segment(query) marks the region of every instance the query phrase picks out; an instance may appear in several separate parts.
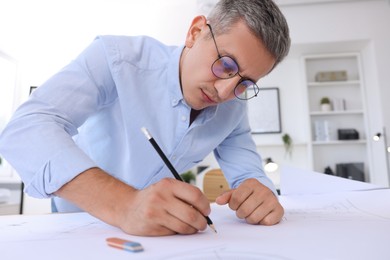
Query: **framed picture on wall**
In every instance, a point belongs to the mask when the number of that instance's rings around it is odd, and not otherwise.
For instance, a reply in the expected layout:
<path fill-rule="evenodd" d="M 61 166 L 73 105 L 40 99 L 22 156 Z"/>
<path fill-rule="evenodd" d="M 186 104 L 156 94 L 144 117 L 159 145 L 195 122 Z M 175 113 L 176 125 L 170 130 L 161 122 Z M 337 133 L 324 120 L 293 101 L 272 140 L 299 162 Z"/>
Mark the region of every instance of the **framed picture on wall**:
<path fill-rule="evenodd" d="M 36 86 L 30 86 L 30 89 L 29 94 L 31 95 L 33 91 L 38 87 Z"/>
<path fill-rule="evenodd" d="M 281 121 L 280 106 L 279 92 L 279 88 L 275 87 L 270 87 L 268 88 L 262 88 L 261 87 L 257 97 L 248 100 L 248 111 L 249 121 L 253 134 L 261 134 L 282 133 Z M 254 91 L 253 89 L 249 89 L 246 91 Z"/>

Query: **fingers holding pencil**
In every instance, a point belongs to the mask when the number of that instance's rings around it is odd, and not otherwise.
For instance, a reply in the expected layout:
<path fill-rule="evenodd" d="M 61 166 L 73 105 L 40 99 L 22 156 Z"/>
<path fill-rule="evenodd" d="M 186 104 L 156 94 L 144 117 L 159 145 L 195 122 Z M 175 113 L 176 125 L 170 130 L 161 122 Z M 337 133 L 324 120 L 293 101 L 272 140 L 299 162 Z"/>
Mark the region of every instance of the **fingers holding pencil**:
<path fill-rule="evenodd" d="M 137 194 L 134 198 L 132 211 L 135 212 L 137 225 L 132 224 L 134 220 L 127 224 L 131 228 L 137 228 L 136 232 L 131 232 L 137 234 L 146 232 L 152 236 L 171 235 L 176 233 L 183 234 L 192 234 L 207 229 L 207 223 L 203 215 L 210 211 L 209 204 L 198 197 L 199 190 L 191 185 L 171 178 L 166 178 L 154 184 L 143 190 L 138 190 Z M 189 199 L 192 195 L 194 199 Z"/>
<path fill-rule="evenodd" d="M 191 226 L 196 232 L 205 230 L 207 227 L 207 222 L 204 216 L 210 215 L 210 205 L 207 199 L 200 190 L 192 185 L 172 179 L 168 178 L 160 181 L 159 185 L 173 188 L 172 191 L 173 198 L 169 201 L 168 201 L 165 210 L 176 220 L 172 220 L 177 223 L 175 224 L 169 223 L 169 227 L 182 234 L 188 232 L 188 226 Z"/>

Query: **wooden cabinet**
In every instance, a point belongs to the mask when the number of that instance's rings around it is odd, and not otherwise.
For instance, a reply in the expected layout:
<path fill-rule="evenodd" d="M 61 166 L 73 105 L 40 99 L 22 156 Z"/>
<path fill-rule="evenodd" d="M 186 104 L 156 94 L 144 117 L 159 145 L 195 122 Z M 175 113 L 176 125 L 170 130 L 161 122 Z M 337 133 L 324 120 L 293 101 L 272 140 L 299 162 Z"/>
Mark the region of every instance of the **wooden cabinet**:
<path fill-rule="evenodd" d="M 341 53 L 339 54 L 313 55 L 303 57 L 303 64 L 305 72 L 305 82 L 307 90 L 308 110 L 309 123 L 311 136 L 309 142 L 309 149 L 313 170 L 323 173 L 328 166 L 334 174 L 352 179 L 370 181 L 370 163 L 368 154 L 370 150 L 369 148 L 366 109 L 364 94 L 365 89 L 361 67 L 360 57 L 358 53 Z M 322 108 L 321 102 L 325 97 L 331 101 L 330 108 Z"/>

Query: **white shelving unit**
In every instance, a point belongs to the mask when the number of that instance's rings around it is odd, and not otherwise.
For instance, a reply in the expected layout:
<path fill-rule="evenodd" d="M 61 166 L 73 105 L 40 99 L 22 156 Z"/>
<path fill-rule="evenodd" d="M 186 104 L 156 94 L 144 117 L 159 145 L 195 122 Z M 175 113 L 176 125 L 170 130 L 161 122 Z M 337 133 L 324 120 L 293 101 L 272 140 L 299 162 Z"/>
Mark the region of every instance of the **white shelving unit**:
<path fill-rule="evenodd" d="M 365 181 L 370 181 L 370 159 L 369 161 L 370 144 L 367 140 L 368 136 L 367 118 L 364 91 L 363 76 L 359 53 L 340 53 L 336 54 L 325 54 L 304 56 L 302 60 L 305 73 L 305 79 L 307 90 L 308 110 L 308 114 L 311 137 L 308 143 L 308 149 L 312 163 L 313 170 L 323 173 L 326 167 L 330 167 L 336 175 L 336 164 L 363 163 L 364 175 Z M 321 72 L 334 72 L 336 71 L 345 71 L 347 75 L 346 79 L 333 79 L 320 81 L 316 80 L 316 75 Z M 359 138 L 352 140 L 340 140 L 338 133 L 338 129 L 353 129 L 358 132 Z M 328 97 L 334 105 L 336 100 L 344 102 L 344 106 L 335 106 L 329 111 L 321 111 L 320 99 L 324 97 Z M 325 134 L 319 134 L 324 130 Z"/>

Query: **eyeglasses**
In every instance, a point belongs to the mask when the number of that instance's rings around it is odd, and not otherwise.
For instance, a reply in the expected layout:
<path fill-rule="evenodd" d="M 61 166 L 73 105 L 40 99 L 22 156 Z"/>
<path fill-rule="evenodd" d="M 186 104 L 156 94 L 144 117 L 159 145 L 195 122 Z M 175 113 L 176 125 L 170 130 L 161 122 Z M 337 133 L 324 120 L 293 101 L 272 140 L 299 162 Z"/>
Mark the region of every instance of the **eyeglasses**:
<path fill-rule="evenodd" d="M 256 97 L 260 90 L 258 86 L 251 80 L 240 75 L 239 72 L 239 67 L 237 63 L 234 59 L 229 56 L 224 55 L 224 56 L 221 55 L 218 49 L 214 35 L 210 24 L 206 24 L 209 28 L 218 54 L 218 58 L 214 61 L 211 67 L 212 73 L 217 77 L 221 79 L 228 79 L 238 75 L 241 77 L 234 89 L 234 93 L 237 98 L 243 100 L 248 100 L 254 97 Z M 247 92 L 248 89 L 253 89 L 253 91 Z"/>

